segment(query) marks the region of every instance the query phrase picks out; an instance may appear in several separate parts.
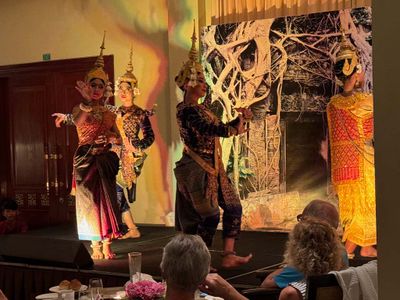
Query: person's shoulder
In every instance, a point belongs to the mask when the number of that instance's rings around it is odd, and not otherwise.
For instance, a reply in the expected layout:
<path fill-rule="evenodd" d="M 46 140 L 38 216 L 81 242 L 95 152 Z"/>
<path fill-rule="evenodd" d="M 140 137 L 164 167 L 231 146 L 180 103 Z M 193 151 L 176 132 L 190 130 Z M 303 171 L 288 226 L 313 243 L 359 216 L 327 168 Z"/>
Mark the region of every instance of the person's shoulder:
<path fill-rule="evenodd" d="M 111 112 L 115 113 L 119 113 L 119 108 L 117 106 L 109 104 L 105 104 L 105 106 L 104 104 L 105 108 Z"/>
<path fill-rule="evenodd" d="M 285 266 L 280 273 L 275 276 L 274 277 L 275 283 L 278 287 L 283 288 L 287 286 L 290 282 L 299 281 L 304 279 L 304 275 L 294 267 L 290 266 Z"/>
<path fill-rule="evenodd" d="M 295 299 L 302 300 L 303 298 L 301 291 L 297 288 L 292 286 L 288 286 L 284 288 L 283 288 L 280 294 L 279 299 L 284 299 L 282 300 L 289 299 Z"/>
<path fill-rule="evenodd" d="M 16 227 L 17 232 L 22 233 L 24 233 L 28 231 L 28 223 L 23 219 L 18 219 L 16 225 L 17 229 Z"/>
<path fill-rule="evenodd" d="M 291 282 L 287 288 L 285 288 L 290 295 L 291 296 L 287 298 L 290 299 L 305 299 L 307 287 L 307 283 L 305 279 L 303 279 L 303 280 Z M 294 290 L 290 289 L 293 288 Z M 282 298 L 285 299 L 285 297 Z"/>
<path fill-rule="evenodd" d="M 146 110 L 135 104 L 131 107 L 133 108 L 127 112 L 131 111 L 129 112 L 133 113 L 131 115 L 134 117 L 144 118 L 146 115 Z"/>
<path fill-rule="evenodd" d="M 9 224 L 10 222 L 5 219 L 5 220 L 0 221 L 0 235 L 2 235 L 7 234 L 9 230 L 10 224 Z"/>
<path fill-rule="evenodd" d="M 281 274 L 300 274 L 302 273 L 298 271 L 295 267 L 290 266 L 287 266 L 283 267 Z"/>
<path fill-rule="evenodd" d="M 177 112 L 178 114 L 182 114 L 183 113 L 185 115 L 195 113 L 198 109 L 197 110 L 197 105 L 189 104 L 187 104 L 182 102 L 177 105 Z"/>
<path fill-rule="evenodd" d="M 368 104 L 373 105 L 373 94 L 371 93 L 361 92 L 363 93 L 359 93 L 359 96 L 361 100 L 362 98 L 362 102 L 366 103 L 370 103 Z"/>
<path fill-rule="evenodd" d="M 75 113 L 80 111 L 81 109 L 80 110 L 80 105 L 78 104 L 74 106 L 72 110 L 72 113 Z"/>
<path fill-rule="evenodd" d="M 116 113 L 113 112 L 106 108 L 107 107 L 102 106 L 98 106 L 94 111 L 94 112 L 98 112 L 102 114 L 104 116 L 106 116 L 112 119 L 116 119 L 117 116 Z"/>
<path fill-rule="evenodd" d="M 330 99 L 327 105 L 329 107 L 333 105 L 337 102 L 341 100 L 344 97 L 339 93 L 334 95 L 330 98 Z"/>
<path fill-rule="evenodd" d="M 176 106 L 177 111 L 178 110 L 181 110 L 185 108 L 186 106 L 186 104 L 182 101 L 183 102 L 179 102 Z"/>
<path fill-rule="evenodd" d="M 145 111 L 143 108 L 135 104 L 133 104 L 133 108 L 135 112 L 136 111 L 139 113 L 144 113 Z"/>

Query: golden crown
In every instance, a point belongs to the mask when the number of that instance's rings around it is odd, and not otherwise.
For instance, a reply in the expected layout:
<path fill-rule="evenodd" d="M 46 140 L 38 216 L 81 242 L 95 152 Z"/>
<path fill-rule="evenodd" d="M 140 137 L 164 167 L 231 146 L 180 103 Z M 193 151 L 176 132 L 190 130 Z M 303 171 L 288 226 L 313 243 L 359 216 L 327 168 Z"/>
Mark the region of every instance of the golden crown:
<path fill-rule="evenodd" d="M 118 78 L 116 82 L 116 88 L 123 82 L 127 82 L 131 84 L 134 94 L 135 95 L 139 95 L 140 93 L 139 89 L 138 88 L 138 81 L 136 77 L 133 73 L 133 65 L 132 63 L 133 49 L 131 44 L 130 55 L 130 57 L 126 70 L 125 74 L 119 77 Z"/>
<path fill-rule="evenodd" d="M 175 79 L 176 83 L 182 90 L 187 80 L 189 80 L 188 85 L 193 87 L 197 85 L 197 79 L 198 73 L 203 74 L 203 68 L 198 59 L 198 52 L 196 48 L 196 42 L 197 40 L 195 28 L 195 21 L 193 20 L 194 24 L 193 33 L 191 38 L 192 40 L 192 45 L 188 55 L 189 60 L 184 63 L 181 69 Z"/>
<path fill-rule="evenodd" d="M 356 50 L 352 44 L 348 41 L 344 32 L 343 30 L 340 44 L 339 45 L 339 50 L 336 56 L 336 63 L 343 60 L 345 61 L 342 70 L 343 74 L 347 76 L 351 75 L 356 67 L 358 66 L 358 58 Z"/>
<path fill-rule="evenodd" d="M 104 64 L 103 51 L 105 48 L 104 43 L 105 45 L 105 30 L 104 33 L 102 43 L 100 47 L 100 53 L 96 60 L 96 61 L 93 68 L 86 74 L 85 81 L 89 82 L 94 79 L 98 79 L 102 80 L 107 86 L 109 80 L 108 75 L 104 70 Z"/>

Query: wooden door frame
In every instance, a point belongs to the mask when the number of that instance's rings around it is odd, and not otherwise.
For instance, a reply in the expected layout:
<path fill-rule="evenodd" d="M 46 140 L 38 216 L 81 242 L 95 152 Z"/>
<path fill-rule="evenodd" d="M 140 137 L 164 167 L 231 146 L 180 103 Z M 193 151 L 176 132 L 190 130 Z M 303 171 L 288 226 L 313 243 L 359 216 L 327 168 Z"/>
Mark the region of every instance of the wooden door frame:
<path fill-rule="evenodd" d="M 22 78 L 26 74 L 34 75 L 35 74 L 41 74 L 48 77 L 45 82 L 46 90 L 46 103 L 55 107 L 55 98 L 57 94 L 57 88 L 54 74 L 65 72 L 70 69 L 72 72 L 81 71 L 85 73 L 93 66 L 97 57 L 87 57 L 81 58 L 60 60 L 22 64 L 0 66 L 0 95 L 2 102 L 0 109 L 0 117 L 2 120 L 0 127 L 0 133 L 4 144 L 0 148 L 0 196 L 5 197 L 5 196 L 12 197 L 15 195 L 15 185 L 14 187 L 15 178 L 13 174 L 13 144 L 11 143 L 13 139 L 12 132 L 12 121 L 9 116 L 11 99 L 10 82 L 15 78 Z M 49 144 L 56 145 L 61 141 L 57 140 L 54 126 L 49 114 L 49 121 L 45 125 L 49 130 L 47 138 Z M 108 74 L 112 83 L 114 79 L 114 59 L 113 55 L 104 56 L 105 66 L 105 70 Z M 77 80 L 83 80 L 83 78 L 77 78 Z M 110 102 L 113 103 L 113 98 Z"/>

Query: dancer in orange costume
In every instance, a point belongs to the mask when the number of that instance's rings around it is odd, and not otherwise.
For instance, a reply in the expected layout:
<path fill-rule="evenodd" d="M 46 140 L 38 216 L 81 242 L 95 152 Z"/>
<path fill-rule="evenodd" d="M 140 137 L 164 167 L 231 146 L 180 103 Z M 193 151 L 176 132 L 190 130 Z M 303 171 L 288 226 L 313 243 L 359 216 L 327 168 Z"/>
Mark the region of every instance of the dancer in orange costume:
<path fill-rule="evenodd" d="M 335 73 L 337 77 L 343 84 L 343 92 L 332 97 L 327 107 L 331 156 L 331 172 L 332 182 L 339 199 L 339 210 L 341 221 L 344 227 L 343 239 L 346 243 L 346 250 L 351 256 L 357 245 L 361 247 L 360 255 L 373 257 L 377 256 L 377 250 L 372 246 L 376 244 L 375 184 L 374 165 L 373 126 L 373 100 L 372 95 L 359 91 L 364 81 L 364 74 L 358 62 L 358 57 L 356 51 L 343 34 L 335 65 Z"/>

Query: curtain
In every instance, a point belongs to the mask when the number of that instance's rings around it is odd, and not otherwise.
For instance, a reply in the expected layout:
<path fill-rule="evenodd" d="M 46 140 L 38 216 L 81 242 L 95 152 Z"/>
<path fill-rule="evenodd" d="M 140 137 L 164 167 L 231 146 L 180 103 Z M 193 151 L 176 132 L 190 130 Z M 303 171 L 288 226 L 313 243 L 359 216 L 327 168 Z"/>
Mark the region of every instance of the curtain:
<path fill-rule="evenodd" d="M 259 19 L 273 18 L 285 16 L 292 16 L 327 11 L 338 10 L 348 8 L 352 8 L 364 6 L 371 6 L 373 0 L 214 0 L 210 1 L 211 11 L 211 24 L 214 25 L 254 20 Z"/>

